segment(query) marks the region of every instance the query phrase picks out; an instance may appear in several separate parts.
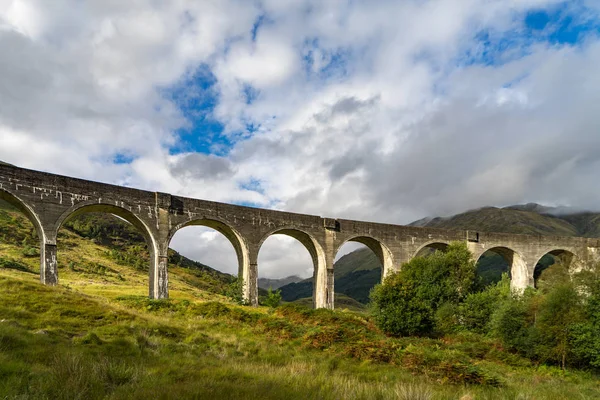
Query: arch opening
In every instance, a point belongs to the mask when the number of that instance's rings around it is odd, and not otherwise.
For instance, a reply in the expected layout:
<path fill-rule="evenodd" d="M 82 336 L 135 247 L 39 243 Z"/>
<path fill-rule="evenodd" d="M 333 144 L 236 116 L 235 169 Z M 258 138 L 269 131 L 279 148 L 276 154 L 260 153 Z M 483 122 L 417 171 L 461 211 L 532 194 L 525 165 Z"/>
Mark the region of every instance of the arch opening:
<path fill-rule="evenodd" d="M 244 280 L 248 267 L 248 254 L 246 246 L 236 231 L 223 222 L 210 219 L 200 219 L 188 222 L 174 228 L 168 239 L 167 250 L 169 267 L 173 274 L 174 290 L 184 290 L 190 286 L 198 287 L 216 293 L 223 293 L 236 276 Z"/>
<path fill-rule="evenodd" d="M 414 257 L 427 257 L 433 254 L 438 251 L 442 252 L 446 252 L 448 248 L 449 244 L 444 242 L 432 242 L 424 245 L 415 253 Z"/>
<path fill-rule="evenodd" d="M 541 257 L 536 263 L 533 274 L 534 284 L 536 288 L 544 288 L 562 282 L 569 280 L 575 257 L 572 252 L 562 249 L 557 249 L 548 252 Z"/>
<path fill-rule="evenodd" d="M 4 190 L 0 190 L 0 269 L 12 274 L 30 274 L 32 278 L 40 276 L 44 245 L 43 231 L 40 223 L 31 210 L 17 198 Z"/>
<path fill-rule="evenodd" d="M 156 243 L 147 226 L 130 211 L 117 206 L 105 204 L 87 204 L 65 212 L 59 219 L 54 234 L 57 239 L 57 248 L 60 255 L 57 265 L 61 275 L 61 280 L 83 291 L 92 293 L 100 291 L 107 296 L 122 294 L 125 286 L 128 294 L 148 294 L 148 282 L 150 274 L 150 296 L 155 298 L 152 281 L 156 262 Z"/>
<path fill-rule="evenodd" d="M 377 284 L 381 283 L 384 272 L 387 266 L 387 274 L 392 268 L 392 259 L 390 251 L 374 238 L 364 237 L 356 237 L 345 241 L 336 251 L 334 266 L 336 308 L 344 308 L 357 311 L 364 311 L 368 303 L 371 289 Z"/>
<path fill-rule="evenodd" d="M 524 289 L 531 284 L 528 270 L 526 262 L 520 254 L 509 248 L 505 247 L 493 247 L 482 253 L 477 260 L 477 273 L 481 278 L 484 286 L 495 284 L 501 280 L 502 274 L 507 273 L 511 281 L 511 287 L 518 289 Z"/>
<path fill-rule="evenodd" d="M 259 286 L 264 290 L 271 286 L 284 282 L 280 287 L 283 301 L 293 302 L 312 307 L 324 307 L 333 302 L 333 293 L 329 291 L 327 271 L 324 253 L 320 246 L 313 237 L 302 231 L 295 229 L 281 229 L 266 235 L 261 242 L 258 251 L 258 266 Z"/>

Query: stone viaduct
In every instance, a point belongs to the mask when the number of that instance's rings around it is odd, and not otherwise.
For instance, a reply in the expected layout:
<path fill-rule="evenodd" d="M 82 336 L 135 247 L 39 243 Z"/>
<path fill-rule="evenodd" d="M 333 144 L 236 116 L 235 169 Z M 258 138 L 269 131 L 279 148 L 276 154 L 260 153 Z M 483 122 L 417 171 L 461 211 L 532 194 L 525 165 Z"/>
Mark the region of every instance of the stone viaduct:
<path fill-rule="evenodd" d="M 149 268 L 149 297 L 157 299 L 168 298 L 168 276 L 167 253 L 171 239 L 178 230 L 191 225 L 201 225 L 215 229 L 228 238 L 235 249 L 239 265 L 239 275 L 244 281 L 244 295 L 249 304 L 258 305 L 258 255 L 262 244 L 270 235 L 281 234 L 290 236 L 301 242 L 310 253 L 314 266 L 313 302 L 316 308 L 334 308 L 334 258 L 341 246 L 348 241 L 360 242 L 372 250 L 382 263 L 384 276 L 400 267 L 425 248 L 441 249 L 452 241 L 466 241 L 476 260 L 486 251 L 492 250 L 504 257 L 510 266 L 512 287 L 519 290 L 534 285 L 534 269 L 540 259 L 547 254 L 563 257 L 570 262 L 584 262 L 598 259 L 600 240 L 572 237 L 537 236 L 414 227 L 328 218 L 227 204 L 182 197 L 164 193 L 146 191 L 78 179 L 0 164 L 0 197 L 22 211 L 33 223 L 40 239 L 41 253 L 41 282 L 50 285 L 58 284 L 57 243 L 57 232 L 67 219 L 87 212 L 105 212 L 119 216 L 134 225 L 145 237 L 151 257 Z"/>

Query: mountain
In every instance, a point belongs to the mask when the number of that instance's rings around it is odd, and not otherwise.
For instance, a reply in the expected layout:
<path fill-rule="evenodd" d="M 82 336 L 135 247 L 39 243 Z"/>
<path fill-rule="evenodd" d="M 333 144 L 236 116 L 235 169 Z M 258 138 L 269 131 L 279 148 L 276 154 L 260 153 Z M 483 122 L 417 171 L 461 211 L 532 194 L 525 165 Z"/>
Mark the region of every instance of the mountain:
<path fill-rule="evenodd" d="M 549 207 L 533 203 L 509 206 L 503 208 L 489 207 L 473 210 L 447 217 L 426 218 L 414 222 L 408 225 L 413 226 L 454 229 L 462 229 L 523 234 L 594 237 L 600 237 L 600 213 L 573 210 L 566 207 Z"/>
<path fill-rule="evenodd" d="M 522 234 L 596 237 L 600 237 L 600 213 L 580 211 L 566 207 L 550 207 L 531 203 L 500 208 L 494 207 L 485 207 L 446 217 L 428 217 L 412 222 L 410 226 L 473 230 Z M 341 257 L 334 265 L 335 287 L 336 293 L 344 294 L 364 304 L 368 303 L 368 296 L 371 288 L 381 280 L 381 266 L 375 255 L 368 248 L 362 248 Z M 485 283 L 495 282 L 508 268 L 508 264 L 501 256 L 494 254 L 486 254 L 478 263 L 478 272 Z M 281 287 L 283 300 L 293 301 L 312 296 L 312 278 Z M 553 260 L 544 260 L 543 263 L 551 263 Z"/>
<path fill-rule="evenodd" d="M 444 218 L 438 217 L 427 220 L 429 221 L 419 220 L 408 225 L 414 226 L 438 228 L 474 230 L 500 232 L 523 234 L 532 234 L 570 236 L 574 236 L 578 235 L 577 229 L 569 222 L 549 214 L 541 214 L 534 211 L 528 211 L 511 208 L 507 208 L 485 207 L 480 209 L 468 211 L 467 212 Z"/>
<path fill-rule="evenodd" d="M 274 290 L 286 285 L 293 283 L 299 282 L 303 280 L 301 277 L 294 275 L 283 278 L 276 279 L 274 278 L 258 278 L 258 287 L 266 290 L 270 288 Z"/>
<path fill-rule="evenodd" d="M 334 263 L 334 273 L 336 297 L 340 295 L 344 295 L 364 304 L 368 303 L 369 292 L 373 286 L 381 281 L 381 265 L 379 261 L 371 250 L 365 247 L 356 250 L 343 256 Z M 312 297 L 313 289 L 313 278 L 309 278 L 299 282 L 294 282 L 280 287 L 283 301 L 297 301 L 301 299 Z"/>

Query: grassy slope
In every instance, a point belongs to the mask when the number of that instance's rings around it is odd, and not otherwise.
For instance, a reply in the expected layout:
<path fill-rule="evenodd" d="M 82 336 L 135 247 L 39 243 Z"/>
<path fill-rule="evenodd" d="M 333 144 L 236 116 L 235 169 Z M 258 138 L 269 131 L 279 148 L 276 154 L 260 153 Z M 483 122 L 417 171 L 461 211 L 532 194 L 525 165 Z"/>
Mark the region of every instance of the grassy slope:
<path fill-rule="evenodd" d="M 334 399 L 411 398 L 456 399 L 468 394 L 477 398 L 515 398 L 519 395 L 532 399 L 597 398 L 600 394 L 599 381 L 587 373 L 563 372 L 556 368 L 537 369 L 521 358 L 506 353 L 495 343 L 477 336 L 454 336 L 441 340 L 410 338 L 392 339 L 381 335 L 367 318 L 346 312 L 316 311 L 288 306 L 269 312 L 265 309 L 246 309 L 222 303 L 178 299 L 162 302 L 148 300 L 140 296 L 122 296 L 114 298 L 87 295 L 63 286 L 54 288 L 41 286 L 28 273 L 7 276 L 0 270 L 0 378 L 0 396 L 10 398 L 25 395 L 32 398 L 73 399 L 183 398 L 256 399 L 300 398 L 305 399 Z"/>
<path fill-rule="evenodd" d="M 480 398 L 514 398 L 519 394 L 531 399 L 596 398 L 600 395 L 599 380 L 586 373 L 561 371 L 554 368 L 537 369 L 527 361 L 503 351 L 497 343 L 474 335 L 449 337 L 438 340 L 413 338 L 391 339 L 381 334 L 367 317 L 348 312 L 314 311 L 289 305 L 276 310 L 243 308 L 230 304 L 219 293 L 224 283 L 211 273 L 177 266 L 170 268 L 171 301 L 146 300 L 147 273 L 136 268 L 128 243 L 114 244 L 122 239 L 113 237 L 110 247 L 84 239 L 69 230 L 62 232 L 60 254 L 60 287 L 46 287 L 38 284 L 37 257 L 31 255 L 31 226 L 17 215 L 4 211 L 0 213 L 0 255 L 3 261 L 0 271 L 0 398 L 94 399 L 163 398 L 274 398 L 332 399 L 415 398 L 455 399 L 467 394 Z"/>
<path fill-rule="evenodd" d="M 58 258 L 59 280 L 61 284 L 89 294 L 113 297 L 125 294 L 140 295 L 148 295 L 148 283 L 147 266 L 148 254 L 143 240 L 131 226 L 115 217 L 104 215 L 91 214 L 67 223 L 67 227 L 59 231 L 58 246 Z M 23 271 L 34 276 L 39 275 L 39 245 L 30 222 L 23 215 L 0 203 L 0 265 L 7 269 L 6 273 Z M 191 299 L 200 296 L 213 299 L 221 299 L 232 277 L 190 260 L 171 250 L 169 262 L 169 287 L 171 295 Z M 95 236 L 93 240 L 87 240 L 75 232 L 79 232 L 89 236 Z M 87 226 L 96 226 L 94 232 L 87 230 Z"/>
<path fill-rule="evenodd" d="M 365 312 L 367 308 L 365 304 L 361 303 L 350 297 L 341 293 L 335 293 L 335 309 L 339 311 L 345 311 L 343 310 L 358 312 Z M 306 297 L 294 300 L 293 304 L 299 305 L 304 307 L 313 308 L 313 301 L 312 297 Z"/>

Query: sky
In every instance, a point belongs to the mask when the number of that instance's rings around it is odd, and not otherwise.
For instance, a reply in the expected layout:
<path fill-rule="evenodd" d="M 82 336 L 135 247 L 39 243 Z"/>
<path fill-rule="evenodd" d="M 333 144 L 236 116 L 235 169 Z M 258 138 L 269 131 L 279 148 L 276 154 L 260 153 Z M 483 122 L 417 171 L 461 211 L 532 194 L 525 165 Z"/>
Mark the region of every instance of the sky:
<path fill-rule="evenodd" d="M 28 168 L 138 188 L 217 201 L 340 218 L 402 224 L 428 216 L 446 216 L 474 208 L 533 202 L 592 210 L 600 209 L 600 53 L 600 0 L 345 0 L 195 0 L 148 1 L 139 0 L 0 0 L 0 160 Z M 237 271 L 234 250 L 223 236 L 205 228 L 187 227 L 176 235 L 171 246 L 190 257 L 229 273 Z M 268 239 L 259 256 L 259 276 L 311 275 L 313 269 L 307 252 L 295 240 L 279 236 Z"/>

